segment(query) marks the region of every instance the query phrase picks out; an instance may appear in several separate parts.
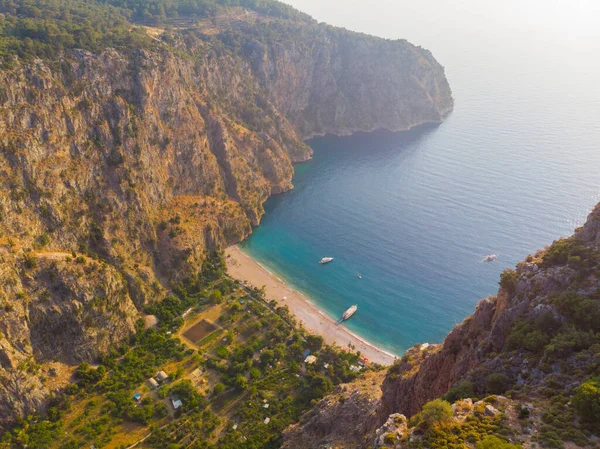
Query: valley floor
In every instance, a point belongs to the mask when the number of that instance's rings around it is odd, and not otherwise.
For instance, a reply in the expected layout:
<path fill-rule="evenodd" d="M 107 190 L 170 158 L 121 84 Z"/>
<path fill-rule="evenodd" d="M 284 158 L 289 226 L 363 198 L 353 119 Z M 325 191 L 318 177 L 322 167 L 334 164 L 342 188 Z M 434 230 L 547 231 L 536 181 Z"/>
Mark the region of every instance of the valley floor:
<path fill-rule="evenodd" d="M 226 260 L 228 272 L 233 278 L 248 282 L 252 286 L 260 288 L 265 286 L 266 298 L 276 300 L 278 304 L 287 306 L 301 324 L 312 333 L 321 335 L 327 344 L 336 344 L 344 349 L 351 345 L 371 362 L 383 365 L 391 365 L 397 357 L 371 344 L 350 331 L 343 324 L 339 325 L 310 301 L 305 295 L 291 288 L 279 278 L 267 270 L 245 253 L 237 246 L 232 246 L 225 251 Z"/>

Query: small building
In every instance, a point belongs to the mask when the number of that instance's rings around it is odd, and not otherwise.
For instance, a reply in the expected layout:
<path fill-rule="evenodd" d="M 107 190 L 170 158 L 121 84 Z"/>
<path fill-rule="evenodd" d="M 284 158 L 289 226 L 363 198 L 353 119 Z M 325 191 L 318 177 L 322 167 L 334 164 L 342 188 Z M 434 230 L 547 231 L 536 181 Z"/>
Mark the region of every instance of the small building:
<path fill-rule="evenodd" d="M 270 418 L 268 417 L 266 417 L 263 422 L 265 423 L 263 424 L 268 424 L 270 422 Z"/>
<path fill-rule="evenodd" d="M 150 387 L 156 389 L 154 388 L 158 388 L 159 384 L 158 383 L 154 378 L 149 378 L 147 382 Z"/>
<path fill-rule="evenodd" d="M 325 369 L 328 369 L 329 365 L 330 364 L 326 363 L 323 365 Z"/>
<path fill-rule="evenodd" d="M 175 410 L 182 406 L 182 401 L 179 399 L 171 398 L 172 405 Z"/>
<path fill-rule="evenodd" d="M 263 408 L 268 409 L 269 408 L 269 404 L 267 403 L 265 404 L 263 404 Z"/>
<path fill-rule="evenodd" d="M 137 402 L 139 402 L 141 399 L 141 395 L 139 393 L 135 393 L 137 394 L 134 394 L 133 399 Z"/>
<path fill-rule="evenodd" d="M 313 364 L 317 361 L 317 357 L 313 355 L 310 355 L 305 358 L 304 362 L 308 364 Z"/>
<path fill-rule="evenodd" d="M 354 372 L 358 372 L 360 371 L 360 367 L 359 367 L 355 365 L 351 365 L 349 369 Z"/>
<path fill-rule="evenodd" d="M 163 370 L 159 371 L 155 377 L 156 381 L 160 382 L 158 383 L 166 381 L 168 378 L 168 376 Z"/>

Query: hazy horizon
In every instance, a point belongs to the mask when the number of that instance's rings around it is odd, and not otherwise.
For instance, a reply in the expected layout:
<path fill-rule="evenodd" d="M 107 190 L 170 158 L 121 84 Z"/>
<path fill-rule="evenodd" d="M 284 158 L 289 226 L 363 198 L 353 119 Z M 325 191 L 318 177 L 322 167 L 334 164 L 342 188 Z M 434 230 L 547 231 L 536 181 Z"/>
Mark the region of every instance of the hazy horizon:
<path fill-rule="evenodd" d="M 509 0 L 500 4 L 473 0 L 461 0 L 457 2 L 373 0 L 369 2 L 361 0 L 285 0 L 283 1 L 312 16 L 317 20 L 352 30 L 390 39 L 405 39 L 414 44 L 428 49 L 448 71 L 451 84 L 452 71 L 459 69 L 452 64 L 458 60 L 475 64 L 478 60 L 490 58 L 518 58 L 523 60 L 523 70 L 518 76 L 543 78 L 543 73 L 537 73 L 536 66 L 564 72 L 561 76 L 565 83 L 580 83 L 581 78 L 589 81 L 600 73 L 600 14 L 600 2 L 589 0 L 564 1 L 518 0 Z M 600 94 L 596 88 L 590 99 L 600 103 Z M 511 48 L 515 54 L 505 54 Z"/>

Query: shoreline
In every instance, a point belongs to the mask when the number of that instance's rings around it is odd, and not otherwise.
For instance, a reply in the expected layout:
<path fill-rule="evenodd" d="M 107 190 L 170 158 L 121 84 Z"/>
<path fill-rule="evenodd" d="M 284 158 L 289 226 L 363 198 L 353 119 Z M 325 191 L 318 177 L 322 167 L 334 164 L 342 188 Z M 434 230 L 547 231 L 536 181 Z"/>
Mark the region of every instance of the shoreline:
<path fill-rule="evenodd" d="M 369 361 L 383 365 L 390 365 L 400 356 L 392 354 L 372 344 L 336 322 L 307 298 L 307 296 L 292 288 L 276 275 L 265 268 L 236 245 L 225 249 L 225 256 L 228 272 L 235 279 L 244 280 L 258 288 L 265 286 L 268 300 L 273 299 L 280 305 L 286 305 L 302 326 L 310 332 L 322 336 L 325 342 L 330 345 L 335 343 L 343 349 L 348 348 L 348 344 L 355 346 L 355 351 L 360 351 Z"/>

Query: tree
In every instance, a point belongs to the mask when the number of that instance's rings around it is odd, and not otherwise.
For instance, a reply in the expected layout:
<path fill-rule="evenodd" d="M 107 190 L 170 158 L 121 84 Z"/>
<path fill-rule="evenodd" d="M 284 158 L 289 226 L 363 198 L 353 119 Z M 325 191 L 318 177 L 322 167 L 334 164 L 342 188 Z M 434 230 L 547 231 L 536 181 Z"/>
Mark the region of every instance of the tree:
<path fill-rule="evenodd" d="M 331 380 L 327 377 L 321 374 L 317 373 L 315 374 L 311 373 L 307 373 L 305 377 L 306 385 L 308 390 L 307 395 L 309 399 L 319 399 L 323 397 L 329 393 L 333 390 L 333 384 Z"/>
<path fill-rule="evenodd" d="M 248 381 L 246 377 L 241 374 L 238 374 L 235 379 L 235 386 L 240 389 L 246 389 L 248 386 Z"/>
<path fill-rule="evenodd" d="M 464 380 L 459 383 L 451 388 L 447 393 L 444 398 L 446 400 L 452 403 L 460 399 L 469 398 L 474 396 L 474 387 L 473 383 L 467 380 Z"/>
<path fill-rule="evenodd" d="M 262 375 L 260 370 L 258 368 L 254 367 L 250 369 L 249 373 L 250 379 L 254 381 L 260 379 Z"/>
<path fill-rule="evenodd" d="M 94 384 L 100 381 L 104 376 L 106 372 L 106 368 L 101 364 L 96 370 L 87 362 L 82 362 L 78 367 L 75 372 L 75 377 L 80 380 L 82 387 L 90 384 Z"/>
<path fill-rule="evenodd" d="M 573 404 L 582 420 L 595 423 L 600 423 L 600 376 L 594 379 L 586 381 L 577 388 L 575 396 L 573 400 Z"/>
<path fill-rule="evenodd" d="M 223 392 L 225 389 L 226 388 L 224 384 L 222 383 L 218 383 L 214 386 L 213 390 L 213 394 L 216 395 L 217 395 Z"/>
<path fill-rule="evenodd" d="M 158 419 L 166 417 L 168 414 L 168 410 L 165 404 L 161 402 L 158 402 L 154 407 L 154 417 Z"/>
<path fill-rule="evenodd" d="M 186 410 L 190 410 L 199 406 L 205 406 L 208 402 L 201 396 L 200 396 L 189 380 L 186 379 L 172 386 L 170 393 L 174 397 L 178 397 L 182 402 Z"/>
<path fill-rule="evenodd" d="M 519 275 L 515 270 L 510 269 L 506 268 L 501 274 L 500 277 L 500 281 L 499 283 L 501 287 L 507 291 L 512 294 L 516 285 Z"/>
<path fill-rule="evenodd" d="M 260 358 L 261 363 L 266 366 L 267 365 L 273 362 L 275 356 L 274 351 L 267 349 L 261 353 Z"/>
<path fill-rule="evenodd" d="M 306 339 L 308 346 L 312 352 L 316 352 L 319 351 L 322 347 L 324 342 L 323 337 L 319 336 L 321 335 L 317 335 L 309 334 Z"/>
<path fill-rule="evenodd" d="M 488 392 L 494 394 L 502 394 L 507 390 L 509 382 L 508 376 L 503 373 L 492 373 L 487 376 L 486 381 L 486 387 Z"/>
<path fill-rule="evenodd" d="M 446 422 L 453 418 L 453 412 L 449 402 L 440 399 L 436 399 L 425 404 L 422 409 L 420 416 L 422 421 L 426 428 L 430 428 L 433 424 Z"/>
<path fill-rule="evenodd" d="M 209 298 L 212 304 L 218 304 L 222 303 L 223 299 L 222 293 L 220 290 L 216 289 L 210 294 Z"/>

